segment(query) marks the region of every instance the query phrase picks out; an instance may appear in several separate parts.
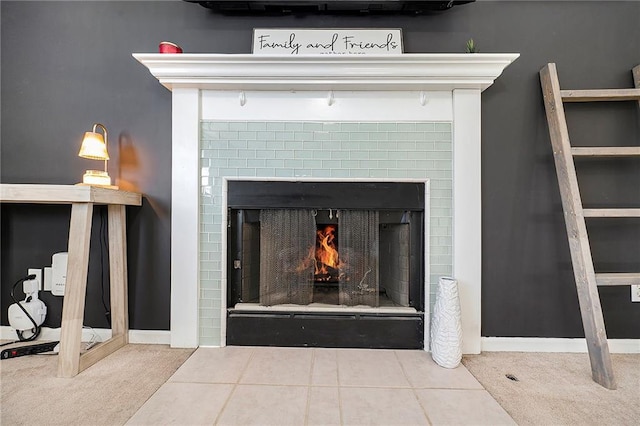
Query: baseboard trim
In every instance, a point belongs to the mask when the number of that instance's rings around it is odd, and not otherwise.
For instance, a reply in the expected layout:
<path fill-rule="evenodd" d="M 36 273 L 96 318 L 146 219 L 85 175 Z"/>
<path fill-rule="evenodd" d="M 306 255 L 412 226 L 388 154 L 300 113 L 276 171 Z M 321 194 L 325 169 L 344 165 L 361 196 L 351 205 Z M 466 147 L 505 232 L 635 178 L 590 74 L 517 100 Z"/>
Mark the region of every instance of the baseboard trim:
<path fill-rule="evenodd" d="M 164 330 L 129 330 L 129 343 L 140 344 L 157 344 L 170 345 L 170 331 Z M 111 329 L 89 328 L 83 328 L 82 335 L 82 341 L 90 341 L 95 338 L 99 341 L 104 341 L 110 339 L 112 334 Z M 60 340 L 60 328 L 55 328 L 43 327 L 38 340 Z M 17 336 L 15 330 L 8 326 L 0 326 L 0 337 L 4 340 L 16 340 Z"/>
<path fill-rule="evenodd" d="M 513 337 L 481 337 L 482 351 L 493 352 L 552 352 L 583 353 L 587 353 L 587 346 L 585 338 L 535 338 Z M 640 353 L 640 339 L 608 339 L 609 349 L 611 353 Z"/>

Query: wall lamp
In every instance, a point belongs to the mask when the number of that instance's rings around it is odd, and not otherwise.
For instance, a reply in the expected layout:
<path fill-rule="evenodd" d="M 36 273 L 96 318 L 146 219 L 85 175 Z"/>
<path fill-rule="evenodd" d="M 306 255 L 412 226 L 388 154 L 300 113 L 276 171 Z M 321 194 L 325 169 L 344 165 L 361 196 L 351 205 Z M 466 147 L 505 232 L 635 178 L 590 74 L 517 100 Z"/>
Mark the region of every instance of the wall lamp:
<path fill-rule="evenodd" d="M 107 149 L 108 139 L 107 130 L 105 126 L 99 123 L 95 123 L 91 132 L 85 132 L 81 147 L 78 156 L 84 158 L 104 161 L 104 171 L 96 170 L 87 170 L 83 176 L 83 184 L 108 187 L 117 189 L 117 186 L 111 185 L 111 180 L 107 170 L 107 163 L 109 156 Z M 97 132 L 98 127 L 102 128 L 103 134 Z"/>

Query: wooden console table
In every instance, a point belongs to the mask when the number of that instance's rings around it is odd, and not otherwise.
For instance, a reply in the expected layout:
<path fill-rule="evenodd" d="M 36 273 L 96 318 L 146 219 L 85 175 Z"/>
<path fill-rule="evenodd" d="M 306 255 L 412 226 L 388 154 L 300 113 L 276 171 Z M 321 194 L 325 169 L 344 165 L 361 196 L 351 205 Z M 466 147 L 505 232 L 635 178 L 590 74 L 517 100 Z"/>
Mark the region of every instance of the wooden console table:
<path fill-rule="evenodd" d="M 128 343 L 128 315 L 125 205 L 141 206 L 141 195 L 137 193 L 92 186 L 76 185 L 0 184 L 0 203 L 48 204 L 72 204 L 68 248 L 68 259 L 65 296 L 62 315 L 58 371 L 58 377 L 72 377 Z M 80 354 L 86 292 L 93 205 L 108 205 L 109 253 L 110 275 L 110 292 L 112 327 L 112 337 L 84 354 Z"/>

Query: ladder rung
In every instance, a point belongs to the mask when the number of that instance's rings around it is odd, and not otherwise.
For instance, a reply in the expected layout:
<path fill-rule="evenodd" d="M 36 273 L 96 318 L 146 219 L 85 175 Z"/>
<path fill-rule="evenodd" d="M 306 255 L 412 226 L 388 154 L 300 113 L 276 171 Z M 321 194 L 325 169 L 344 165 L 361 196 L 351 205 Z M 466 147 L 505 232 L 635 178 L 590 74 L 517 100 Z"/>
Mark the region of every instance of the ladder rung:
<path fill-rule="evenodd" d="M 640 89 L 590 89 L 588 90 L 560 90 L 561 97 L 564 102 L 579 102 L 602 101 L 625 101 L 640 100 Z"/>
<path fill-rule="evenodd" d="M 596 281 L 598 286 L 608 286 L 631 285 L 640 285 L 640 273 L 595 273 Z"/>
<path fill-rule="evenodd" d="M 584 217 L 640 217 L 640 208 L 591 208 L 587 209 L 583 209 L 583 213 Z"/>
<path fill-rule="evenodd" d="M 596 157 L 613 157 L 640 156 L 640 146 L 619 146 L 615 147 L 572 147 L 571 150 L 573 156 Z"/>

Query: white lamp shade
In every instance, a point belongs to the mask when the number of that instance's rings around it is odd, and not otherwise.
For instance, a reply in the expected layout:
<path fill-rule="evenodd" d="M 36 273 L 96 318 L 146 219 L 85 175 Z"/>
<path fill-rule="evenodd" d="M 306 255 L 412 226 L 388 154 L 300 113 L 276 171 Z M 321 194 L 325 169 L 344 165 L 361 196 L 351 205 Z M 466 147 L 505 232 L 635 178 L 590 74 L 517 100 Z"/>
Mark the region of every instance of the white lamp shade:
<path fill-rule="evenodd" d="M 81 147 L 78 156 L 85 158 L 99 160 L 109 160 L 109 156 L 104 138 L 102 134 L 94 132 L 85 132 Z"/>

